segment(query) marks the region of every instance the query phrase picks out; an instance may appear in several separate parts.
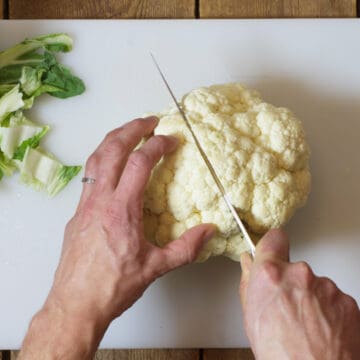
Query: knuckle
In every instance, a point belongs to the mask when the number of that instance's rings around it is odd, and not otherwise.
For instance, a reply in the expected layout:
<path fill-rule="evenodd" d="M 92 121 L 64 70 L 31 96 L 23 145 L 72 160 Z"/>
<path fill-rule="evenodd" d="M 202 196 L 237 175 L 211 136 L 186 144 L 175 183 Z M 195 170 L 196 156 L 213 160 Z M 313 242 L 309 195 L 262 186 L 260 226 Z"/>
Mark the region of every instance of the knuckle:
<path fill-rule="evenodd" d="M 181 249 L 178 253 L 182 255 L 182 260 L 184 264 L 188 264 L 192 263 L 196 260 L 198 252 L 194 246 L 192 246 L 193 242 L 192 243 L 191 235 L 187 233 L 185 233 L 180 237 L 181 241 L 181 245 L 179 241 L 178 245 L 181 246 Z"/>
<path fill-rule="evenodd" d="M 167 149 L 169 145 L 169 140 L 167 136 L 163 135 L 157 135 L 153 137 L 153 142 L 154 140 L 156 147 L 161 151 L 159 152 L 164 153 Z"/>
<path fill-rule="evenodd" d="M 124 153 L 126 151 L 126 147 L 124 143 L 121 139 L 122 138 L 117 138 L 116 140 L 112 140 L 105 143 L 104 146 L 103 151 L 106 156 L 116 156 L 120 153 Z"/>
<path fill-rule="evenodd" d="M 281 270 L 279 264 L 272 260 L 265 260 L 262 264 L 260 270 L 260 274 L 265 280 L 266 281 L 272 284 L 277 285 L 281 282 L 282 277 Z"/>
<path fill-rule="evenodd" d="M 115 138 L 118 134 L 120 130 L 120 128 L 119 128 L 112 130 L 106 134 L 105 138 L 104 139 L 105 143 L 107 141 L 110 141 Z"/>
<path fill-rule="evenodd" d="M 151 159 L 149 157 L 145 152 L 141 150 L 137 150 L 130 155 L 128 162 L 130 166 L 136 169 L 138 169 L 140 170 L 148 167 L 149 163 L 151 163 Z"/>
<path fill-rule="evenodd" d="M 344 294 L 342 298 L 342 301 L 345 308 L 346 309 L 349 311 L 359 311 L 359 308 L 357 303 L 355 299 L 350 296 L 346 294 Z"/>
<path fill-rule="evenodd" d="M 315 277 L 311 268 L 306 262 L 302 261 L 294 264 L 295 270 L 297 276 L 302 282 L 305 287 L 309 287 L 315 278 Z"/>
<path fill-rule="evenodd" d="M 99 163 L 99 157 L 97 153 L 95 152 L 87 159 L 86 166 L 86 170 L 89 172 L 91 172 L 95 170 Z"/>
<path fill-rule="evenodd" d="M 195 261 L 197 256 L 197 252 L 196 251 L 191 245 L 190 239 L 189 238 L 187 234 L 183 234 L 179 239 L 181 239 L 181 242 L 177 241 L 174 243 L 172 245 L 169 249 L 172 253 L 177 255 L 179 263 L 183 265 L 184 264 L 189 264 Z"/>
<path fill-rule="evenodd" d="M 330 296 L 336 295 L 339 291 L 335 283 L 330 279 L 326 277 L 323 277 L 319 278 L 319 280 L 322 285 L 322 287 L 327 295 Z"/>
<path fill-rule="evenodd" d="M 196 260 L 197 256 L 196 252 L 190 247 L 189 243 L 186 243 L 184 254 L 185 259 L 184 259 L 186 264 L 188 264 L 192 263 Z"/>

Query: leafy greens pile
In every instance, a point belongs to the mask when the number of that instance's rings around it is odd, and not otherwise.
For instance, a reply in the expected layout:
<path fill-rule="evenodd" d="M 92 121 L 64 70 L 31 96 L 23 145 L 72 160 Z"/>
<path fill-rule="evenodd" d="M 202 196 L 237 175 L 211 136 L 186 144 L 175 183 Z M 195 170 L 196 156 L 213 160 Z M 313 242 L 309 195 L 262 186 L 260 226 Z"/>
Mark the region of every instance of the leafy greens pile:
<path fill-rule="evenodd" d="M 47 152 L 39 146 L 40 141 L 49 130 L 49 126 L 38 125 L 24 116 L 23 111 L 32 107 L 36 97 L 44 93 L 62 99 L 78 95 L 84 92 L 85 86 L 81 79 L 73 75 L 69 69 L 58 63 L 54 53 L 59 52 L 68 52 L 72 50 L 72 39 L 66 34 L 51 34 L 31 39 L 27 39 L 13 47 L 0 52 L 0 180 L 5 176 L 11 176 L 15 170 L 19 170 L 21 180 L 25 183 L 31 185 L 37 189 L 45 189 L 50 196 L 57 195 L 80 170 L 82 166 L 66 166 L 61 163 L 51 154 Z"/>

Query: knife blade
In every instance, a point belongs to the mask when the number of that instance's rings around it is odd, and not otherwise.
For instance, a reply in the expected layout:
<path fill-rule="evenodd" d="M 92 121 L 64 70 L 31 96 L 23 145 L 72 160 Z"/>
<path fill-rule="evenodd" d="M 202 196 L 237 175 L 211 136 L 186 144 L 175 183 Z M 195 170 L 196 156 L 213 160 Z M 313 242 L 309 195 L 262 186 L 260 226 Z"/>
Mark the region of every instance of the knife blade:
<path fill-rule="evenodd" d="M 239 216 L 236 210 L 232 204 L 229 196 L 226 192 L 224 187 L 221 182 L 215 170 L 200 143 L 186 115 L 184 111 L 177 100 L 166 79 L 154 55 L 150 53 L 151 57 L 169 93 L 181 115 L 188 129 L 201 156 L 210 172 L 210 173 L 220 192 L 241 233 L 243 238 L 247 244 L 253 257 L 255 254 L 255 246 L 247 230 Z"/>

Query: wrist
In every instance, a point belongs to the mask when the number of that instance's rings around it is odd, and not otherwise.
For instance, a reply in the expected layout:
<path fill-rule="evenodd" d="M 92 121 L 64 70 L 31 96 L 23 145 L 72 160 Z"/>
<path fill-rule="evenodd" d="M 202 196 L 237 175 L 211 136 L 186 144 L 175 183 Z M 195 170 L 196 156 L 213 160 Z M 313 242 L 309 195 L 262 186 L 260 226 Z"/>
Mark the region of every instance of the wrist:
<path fill-rule="evenodd" d="M 52 300 L 48 299 L 44 306 L 34 317 L 31 322 L 27 337 L 25 339 L 21 353 L 20 359 L 32 359 L 32 353 L 36 355 L 36 359 L 64 359 L 68 360 L 75 359 L 92 359 L 108 325 L 98 320 L 90 314 L 86 317 L 76 313 L 71 313 Z M 40 358 L 38 354 L 42 354 Z"/>

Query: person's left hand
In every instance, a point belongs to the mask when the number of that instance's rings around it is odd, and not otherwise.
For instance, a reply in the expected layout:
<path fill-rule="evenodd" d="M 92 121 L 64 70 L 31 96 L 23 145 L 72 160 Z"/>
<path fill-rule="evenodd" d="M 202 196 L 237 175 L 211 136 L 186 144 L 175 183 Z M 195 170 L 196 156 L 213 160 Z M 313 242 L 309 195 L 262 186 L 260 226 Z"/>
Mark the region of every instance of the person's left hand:
<path fill-rule="evenodd" d="M 158 123 L 158 118 L 153 117 L 145 119 L 137 119 L 109 133 L 101 144 L 88 160 L 86 165 L 85 176 L 97 179 L 93 184 L 84 184 L 83 191 L 77 211 L 71 221 L 67 224 L 60 263 L 56 272 L 54 283 L 41 314 L 48 313 L 53 318 L 57 316 L 69 325 L 74 322 L 82 322 L 97 329 L 97 337 L 99 341 L 110 322 L 135 302 L 155 279 L 169 271 L 195 260 L 205 242 L 211 238 L 216 230 L 214 226 L 209 224 L 200 225 L 189 230 L 180 237 L 163 248 L 156 247 L 145 239 L 143 227 L 143 200 L 144 190 L 153 168 L 163 155 L 176 149 L 177 139 L 170 136 L 150 136 Z M 150 137 L 138 150 L 133 150 L 144 137 Z"/>
<path fill-rule="evenodd" d="M 132 151 L 143 137 L 151 135 L 158 122 L 157 118 L 152 117 L 147 119 L 137 119 L 120 128 L 109 133 L 87 162 L 85 175 L 96 179 L 95 184 L 85 184 L 79 205 L 75 215 L 66 228 L 62 257 L 56 275 L 50 298 L 55 297 L 68 311 L 85 313 L 97 311 L 110 320 L 119 315 L 139 298 L 148 285 L 158 277 L 171 270 L 195 260 L 205 241 L 214 234 L 214 226 L 205 224 L 189 230 L 177 240 L 162 248 L 156 247 L 145 239 L 143 226 L 143 199 L 144 191 L 152 170 L 163 155 L 174 150 L 177 144 L 177 138 L 166 136 L 152 136 L 138 150 Z"/>

